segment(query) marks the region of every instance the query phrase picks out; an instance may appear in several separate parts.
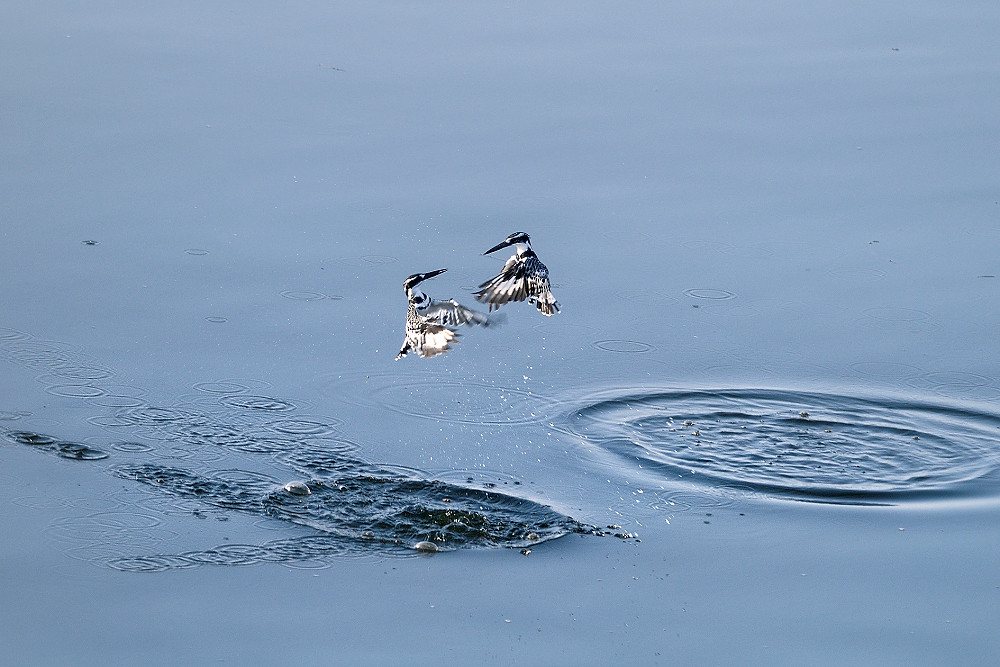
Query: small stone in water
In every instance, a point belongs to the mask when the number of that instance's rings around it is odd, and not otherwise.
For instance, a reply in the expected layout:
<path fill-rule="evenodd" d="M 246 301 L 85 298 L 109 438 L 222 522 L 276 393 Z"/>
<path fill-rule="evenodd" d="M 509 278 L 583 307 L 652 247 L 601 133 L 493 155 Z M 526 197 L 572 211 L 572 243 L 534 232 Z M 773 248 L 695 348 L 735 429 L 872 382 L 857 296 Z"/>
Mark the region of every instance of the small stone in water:
<path fill-rule="evenodd" d="M 310 495 L 311 491 L 305 483 L 300 481 L 293 481 L 284 485 L 284 490 L 289 493 L 295 495 Z"/>
<path fill-rule="evenodd" d="M 433 553 L 439 551 L 437 545 L 432 542 L 426 541 L 421 541 L 416 543 L 413 548 L 418 551 L 429 553 Z"/>

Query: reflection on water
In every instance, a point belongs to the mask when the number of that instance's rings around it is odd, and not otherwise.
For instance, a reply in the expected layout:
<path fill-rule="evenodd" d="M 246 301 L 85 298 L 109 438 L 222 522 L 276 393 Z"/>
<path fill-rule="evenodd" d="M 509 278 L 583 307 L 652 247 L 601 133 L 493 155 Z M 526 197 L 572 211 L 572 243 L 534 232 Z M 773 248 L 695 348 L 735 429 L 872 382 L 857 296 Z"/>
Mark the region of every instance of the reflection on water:
<path fill-rule="evenodd" d="M 987 479 L 1000 469 L 1000 453 L 996 446 L 1000 415 L 938 403 L 775 390 L 747 389 L 706 391 L 622 391 L 600 397 L 569 413 L 562 426 L 588 443 L 661 472 L 664 480 L 683 479 L 710 486 L 740 487 L 781 498 L 864 504 L 964 494 L 982 494 L 996 491 Z"/>

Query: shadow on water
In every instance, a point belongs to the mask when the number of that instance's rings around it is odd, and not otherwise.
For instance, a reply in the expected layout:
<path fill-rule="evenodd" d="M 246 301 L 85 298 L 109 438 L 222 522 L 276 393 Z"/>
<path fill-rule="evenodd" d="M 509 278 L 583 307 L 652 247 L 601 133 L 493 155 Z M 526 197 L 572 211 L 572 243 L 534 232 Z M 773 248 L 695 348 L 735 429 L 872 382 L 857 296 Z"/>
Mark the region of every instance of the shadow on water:
<path fill-rule="evenodd" d="M 672 390 L 620 390 L 584 399 L 556 426 L 587 444 L 611 453 L 620 460 L 635 461 L 664 480 L 735 489 L 782 499 L 845 504 L 887 504 L 995 494 L 1000 460 L 1000 415 L 951 404 L 881 397 L 873 398 L 772 389 Z"/>

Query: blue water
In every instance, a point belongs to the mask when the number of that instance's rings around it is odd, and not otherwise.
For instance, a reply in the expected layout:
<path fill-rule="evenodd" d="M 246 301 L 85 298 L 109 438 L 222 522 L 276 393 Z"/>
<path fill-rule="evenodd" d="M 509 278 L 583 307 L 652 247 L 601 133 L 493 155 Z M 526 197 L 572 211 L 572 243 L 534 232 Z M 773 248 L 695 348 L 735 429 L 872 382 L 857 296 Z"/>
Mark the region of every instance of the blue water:
<path fill-rule="evenodd" d="M 1000 231 L 997 10 L 992 4 L 682 4 L 332 4 L 10 5 L 0 10 L 3 223 L 0 227 L 0 499 L 3 503 L 1 642 L 8 661 L 125 663 L 329 661 L 383 664 L 430 658 L 447 664 L 776 663 L 984 664 L 999 652 L 1000 583 L 997 579 L 1000 364 L 996 352 Z M 461 329 L 460 343 L 436 359 L 394 358 L 404 337 L 406 275 L 448 267 L 423 286 L 429 295 L 486 311 L 471 293 L 499 270 L 507 254 L 481 255 L 512 232 L 524 230 L 547 267 L 562 311 L 548 319 L 524 302 L 503 306 L 500 327 Z"/>

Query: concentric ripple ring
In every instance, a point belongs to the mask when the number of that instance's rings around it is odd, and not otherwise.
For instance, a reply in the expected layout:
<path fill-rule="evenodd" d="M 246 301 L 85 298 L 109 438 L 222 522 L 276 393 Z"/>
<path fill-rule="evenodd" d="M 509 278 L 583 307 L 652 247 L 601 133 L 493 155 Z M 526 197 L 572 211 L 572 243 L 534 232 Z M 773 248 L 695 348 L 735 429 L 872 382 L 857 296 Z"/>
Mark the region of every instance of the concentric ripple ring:
<path fill-rule="evenodd" d="M 594 397 L 565 417 L 564 429 L 587 443 L 656 471 L 667 481 L 679 480 L 726 488 L 741 487 L 776 498 L 847 504 L 872 504 L 996 494 L 1000 486 L 1000 415 L 963 404 L 915 400 L 911 398 L 865 397 L 772 389 L 667 390 L 619 390 Z"/>

